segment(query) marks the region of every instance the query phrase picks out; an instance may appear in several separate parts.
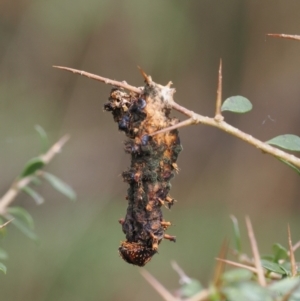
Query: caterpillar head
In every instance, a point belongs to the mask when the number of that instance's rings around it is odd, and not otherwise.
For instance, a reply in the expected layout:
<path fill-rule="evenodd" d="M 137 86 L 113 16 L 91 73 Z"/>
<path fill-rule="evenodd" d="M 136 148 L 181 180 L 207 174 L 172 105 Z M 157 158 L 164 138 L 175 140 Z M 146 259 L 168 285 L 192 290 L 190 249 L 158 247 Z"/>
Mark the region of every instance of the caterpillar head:
<path fill-rule="evenodd" d="M 139 243 L 124 241 L 119 248 L 119 253 L 122 258 L 128 263 L 139 266 L 143 266 L 151 260 L 153 256 L 153 255 L 158 252 L 150 247 L 143 245 Z"/>

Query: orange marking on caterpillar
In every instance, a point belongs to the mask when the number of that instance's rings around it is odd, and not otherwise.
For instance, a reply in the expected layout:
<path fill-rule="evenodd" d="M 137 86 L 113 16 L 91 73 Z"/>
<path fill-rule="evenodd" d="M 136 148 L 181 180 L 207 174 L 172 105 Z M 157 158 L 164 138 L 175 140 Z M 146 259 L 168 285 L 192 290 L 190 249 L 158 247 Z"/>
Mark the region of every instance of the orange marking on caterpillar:
<path fill-rule="evenodd" d="M 104 106 L 105 110 L 111 112 L 119 130 L 124 132 L 128 139 L 125 142 L 125 152 L 131 155 L 130 168 L 122 173 L 123 179 L 129 185 L 127 197 L 128 206 L 125 218 L 119 221 L 126 236 L 126 241 L 122 242 L 119 248 L 119 254 L 126 262 L 139 266 L 144 266 L 157 252 L 159 245 L 163 239 L 175 241 L 176 237 L 164 233 L 171 223 L 163 220 L 162 206 L 169 208 L 174 204 L 175 200 L 169 196 L 171 186 L 170 181 L 179 170 L 176 162 L 179 154 L 182 149 L 177 129 L 152 136 L 150 134 L 177 124 L 180 120 L 170 117 L 170 100 L 175 90 L 170 88 L 171 83 L 164 87 L 153 82 L 150 76 L 140 69 L 146 83 L 140 94 L 132 92 L 128 93 L 121 89 L 113 88 L 108 101 Z"/>

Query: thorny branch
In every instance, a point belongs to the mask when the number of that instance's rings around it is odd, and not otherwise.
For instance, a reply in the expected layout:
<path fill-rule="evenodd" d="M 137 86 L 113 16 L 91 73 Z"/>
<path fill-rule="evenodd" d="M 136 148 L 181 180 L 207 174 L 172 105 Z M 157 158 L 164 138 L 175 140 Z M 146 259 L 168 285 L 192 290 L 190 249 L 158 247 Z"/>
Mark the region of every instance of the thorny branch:
<path fill-rule="evenodd" d="M 219 109 L 220 105 L 221 89 L 222 87 L 221 82 L 222 78 L 221 71 L 221 65 L 220 63 L 219 76 L 219 80 L 217 96 L 216 110 L 216 114 L 213 118 L 201 115 L 194 112 L 178 104 L 172 99 L 169 100 L 169 105 L 174 109 L 190 118 L 175 125 L 158 131 L 152 135 L 158 134 L 182 127 L 195 124 L 203 124 L 215 127 L 232 135 L 254 146 L 262 151 L 271 155 L 277 158 L 293 164 L 295 166 L 300 168 L 300 159 L 293 155 L 285 152 L 279 149 L 257 139 L 248 134 L 243 132 L 237 128 L 234 127 L 224 121 Z M 142 93 L 143 89 L 139 87 L 135 87 L 130 85 L 125 82 L 121 82 L 102 77 L 97 75 L 71 68 L 59 66 L 54 66 L 52 67 L 64 70 L 74 73 L 82 75 L 107 84 L 126 89 L 135 93 L 140 94 Z"/>
<path fill-rule="evenodd" d="M 6 210 L 9 206 L 14 200 L 22 189 L 31 183 L 31 182 L 36 174 L 32 175 L 30 175 L 23 178 L 20 178 L 15 181 L 11 186 L 8 191 L 4 194 L 0 200 L 0 215 L 6 216 Z M 69 139 L 69 135 L 66 135 L 61 138 L 44 154 L 40 156 L 40 158 L 46 166 L 53 158 L 56 154 L 60 152 L 62 148 Z"/>

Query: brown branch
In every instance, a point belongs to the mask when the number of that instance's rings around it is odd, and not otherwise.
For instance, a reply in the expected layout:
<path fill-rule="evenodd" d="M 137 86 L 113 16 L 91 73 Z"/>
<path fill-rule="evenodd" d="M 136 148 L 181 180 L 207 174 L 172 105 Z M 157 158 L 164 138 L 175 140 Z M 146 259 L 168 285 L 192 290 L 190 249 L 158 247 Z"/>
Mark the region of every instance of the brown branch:
<path fill-rule="evenodd" d="M 167 301 L 178 301 L 178 299 L 173 296 L 159 281 L 148 272 L 144 269 L 143 268 L 140 272 L 142 275 L 153 288 Z"/>
<path fill-rule="evenodd" d="M 257 274 L 258 273 L 257 269 L 251 266 L 250 266 L 236 262 L 220 258 L 214 258 L 217 260 L 221 262 L 222 262 L 226 263 L 235 267 L 243 268 L 248 270 L 252 272 Z"/>
<path fill-rule="evenodd" d="M 290 227 L 288 224 L 288 236 L 289 252 L 290 260 L 292 276 L 295 277 L 297 273 L 297 269 L 294 253 L 292 243 L 292 241 Z"/>
<path fill-rule="evenodd" d="M 270 37 L 281 38 L 295 40 L 299 41 L 300 40 L 300 36 L 299 35 L 295 35 L 281 34 L 268 34 L 266 35 Z"/>
<path fill-rule="evenodd" d="M 257 139 L 248 134 L 245 133 L 222 120 L 218 120 L 198 114 L 178 104 L 173 100 L 169 100 L 169 103 L 172 108 L 185 115 L 191 118 L 184 121 L 174 126 L 160 130 L 152 135 L 159 133 L 166 132 L 176 128 L 199 123 L 215 127 L 244 141 L 256 147 L 256 148 L 277 158 L 289 162 L 295 166 L 300 168 L 300 159 L 291 154 L 285 152 L 279 149 Z M 133 92 L 140 94 L 144 91 L 142 88 L 135 87 L 130 85 L 125 82 L 116 81 L 83 71 L 78 70 L 70 68 L 58 66 L 53 66 L 53 67 L 71 72 L 85 76 L 107 84 L 126 89 Z"/>
<path fill-rule="evenodd" d="M 1 226 L 0 224 L 0 229 L 4 228 L 6 226 L 11 222 L 12 222 L 13 219 L 11 219 L 9 220 L 3 224 Z"/>
<path fill-rule="evenodd" d="M 293 252 L 295 252 L 300 246 L 300 241 L 299 241 L 293 246 L 292 250 L 293 248 Z"/>
<path fill-rule="evenodd" d="M 255 237 L 251 222 L 249 217 L 247 215 L 246 220 L 246 224 L 251 247 L 252 249 L 253 256 L 256 270 L 257 270 L 258 280 L 260 285 L 264 287 L 265 285 L 266 287 L 266 280 L 264 275 L 264 271 L 262 265 L 261 266 L 260 255 L 258 249 L 257 243 Z"/>
<path fill-rule="evenodd" d="M 221 109 L 222 103 L 222 60 L 220 60 L 219 70 L 218 75 L 218 86 L 217 91 L 216 108 L 215 115 L 214 119 L 217 121 L 221 121 L 225 119 L 224 118 L 222 115 Z"/>
<path fill-rule="evenodd" d="M 17 181 L 13 183 L 9 189 L 3 196 L 0 200 L 0 215 L 1 215 L 5 216 L 7 207 L 12 203 L 19 193 L 23 188 L 30 184 L 34 177 L 34 175 L 37 175 L 38 171 L 33 175 L 30 175 L 25 177 L 17 180 Z M 69 139 L 69 135 L 65 135 L 52 146 L 45 154 L 40 156 L 40 158 L 44 163 L 45 165 L 49 163 L 53 158 L 56 154 L 60 152 L 62 148 Z"/>
<path fill-rule="evenodd" d="M 141 88 L 138 88 L 130 85 L 125 82 L 121 82 L 113 80 L 103 77 L 90 73 L 71 68 L 59 66 L 52 66 L 55 68 L 65 70 L 73 73 L 82 75 L 100 82 L 118 87 L 123 88 L 136 93 L 141 94 L 142 90 Z"/>
<path fill-rule="evenodd" d="M 222 280 L 222 276 L 224 272 L 225 268 L 225 262 L 222 260 L 226 260 L 226 258 L 228 250 L 228 244 L 229 244 L 227 240 L 224 240 L 222 244 L 221 248 L 218 255 L 220 259 L 217 263 L 215 269 L 214 273 L 213 282 L 214 286 L 219 290 L 221 286 Z"/>

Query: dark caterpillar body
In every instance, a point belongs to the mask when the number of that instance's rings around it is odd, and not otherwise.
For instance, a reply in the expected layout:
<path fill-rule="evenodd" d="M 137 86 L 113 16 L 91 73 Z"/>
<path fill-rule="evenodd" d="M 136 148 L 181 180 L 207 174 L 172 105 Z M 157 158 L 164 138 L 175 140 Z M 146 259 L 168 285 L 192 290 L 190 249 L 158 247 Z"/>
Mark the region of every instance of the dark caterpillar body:
<path fill-rule="evenodd" d="M 165 204 L 169 209 L 174 203 L 174 199 L 169 196 L 171 186 L 170 181 L 178 169 L 176 162 L 178 155 L 182 149 L 177 130 L 150 136 L 154 132 L 178 123 L 178 119 L 169 117 L 170 109 L 168 101 L 175 91 L 168 86 L 164 87 L 154 83 L 150 77 L 141 95 L 129 94 L 120 89 L 112 89 L 109 100 L 104 106 L 105 110 L 112 112 L 114 119 L 118 124 L 118 128 L 125 133 L 128 138 L 125 142 L 125 151 L 131 155 L 131 167 L 122 174 L 123 180 L 129 184 L 127 195 L 128 207 L 125 219 L 120 220 L 123 231 L 126 235 L 126 241 L 122 242 L 119 251 L 122 258 L 129 263 L 140 266 L 144 266 L 158 250 L 158 246 L 164 237 L 175 242 L 175 237 L 165 234 L 166 230 L 172 223 L 164 221 L 161 207 Z"/>

